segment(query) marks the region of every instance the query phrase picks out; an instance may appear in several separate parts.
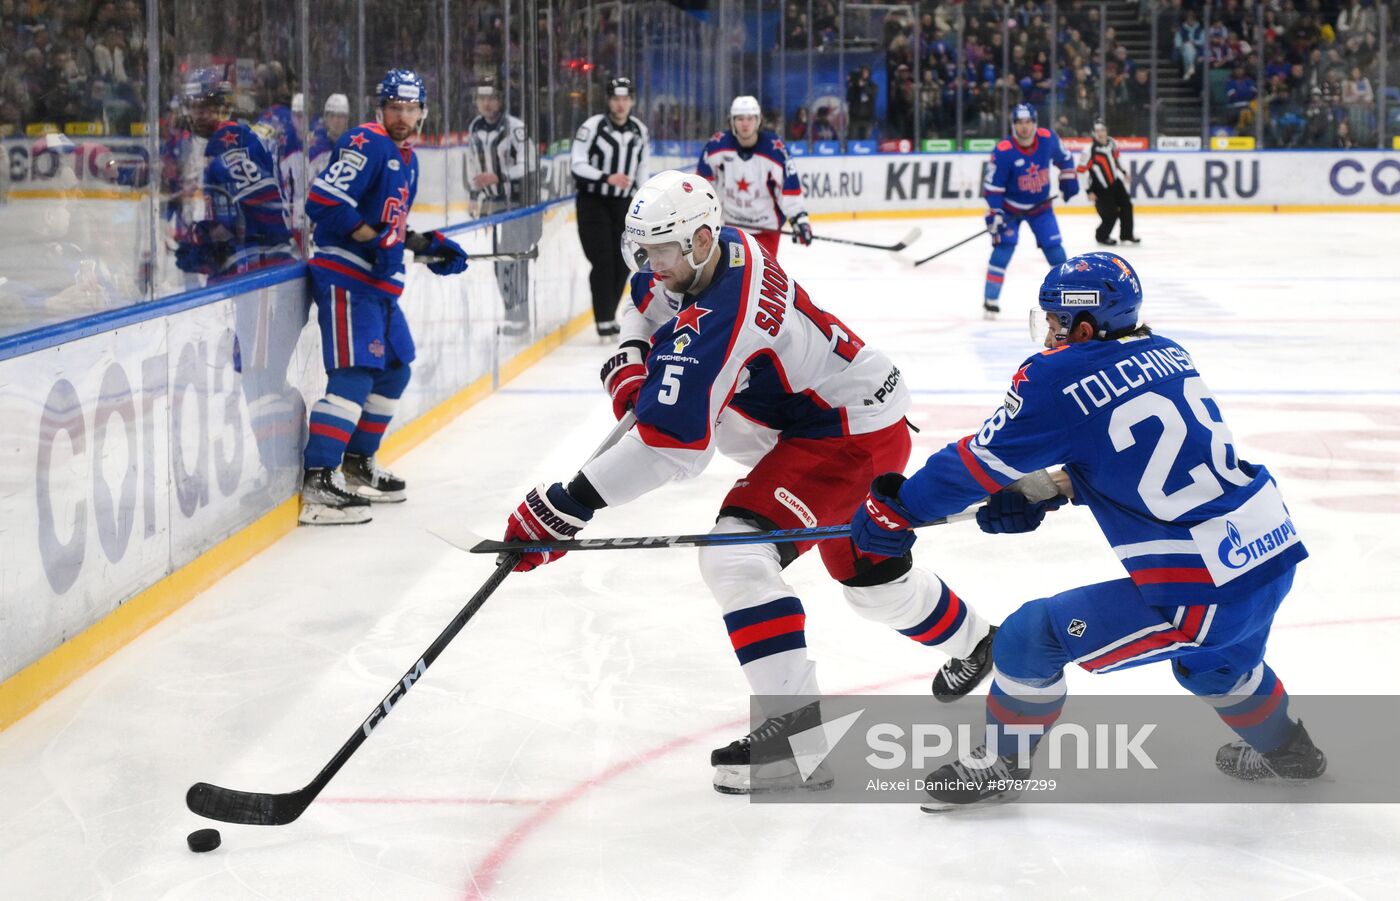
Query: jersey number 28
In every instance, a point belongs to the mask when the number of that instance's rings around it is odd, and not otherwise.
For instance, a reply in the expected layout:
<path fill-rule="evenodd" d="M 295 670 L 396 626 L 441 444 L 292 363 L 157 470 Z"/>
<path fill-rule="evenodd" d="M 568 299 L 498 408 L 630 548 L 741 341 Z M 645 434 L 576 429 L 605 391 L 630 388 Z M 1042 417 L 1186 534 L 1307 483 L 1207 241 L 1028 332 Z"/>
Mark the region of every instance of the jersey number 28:
<path fill-rule="evenodd" d="M 1190 483 L 1169 493 L 1165 485 L 1176 465 L 1188 435 L 1188 424 L 1177 404 L 1159 393 L 1151 392 L 1136 397 L 1114 410 L 1107 429 L 1116 451 L 1125 451 L 1138 443 L 1132 428 L 1153 418 L 1161 425 L 1161 434 L 1151 452 L 1138 484 L 1139 493 L 1146 508 L 1157 519 L 1169 522 L 1224 494 L 1220 479 L 1238 486 L 1248 485 L 1251 479 L 1238 468 L 1229 427 L 1213 417 L 1206 405 L 1207 400 L 1214 402 L 1203 380 L 1195 375 L 1183 381 L 1184 398 L 1192 416 L 1211 432 L 1210 463 L 1199 463 L 1189 470 Z"/>

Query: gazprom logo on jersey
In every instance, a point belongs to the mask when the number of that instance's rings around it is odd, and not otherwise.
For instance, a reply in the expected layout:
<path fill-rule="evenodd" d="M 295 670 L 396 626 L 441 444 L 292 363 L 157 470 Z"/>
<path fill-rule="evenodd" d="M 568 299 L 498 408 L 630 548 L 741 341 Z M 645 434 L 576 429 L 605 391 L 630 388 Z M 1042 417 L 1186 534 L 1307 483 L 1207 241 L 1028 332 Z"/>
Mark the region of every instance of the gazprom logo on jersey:
<path fill-rule="evenodd" d="M 1220 543 L 1218 554 L 1221 561 L 1232 569 L 1238 569 L 1245 566 L 1251 562 L 1267 556 L 1286 545 L 1297 533 L 1291 519 L 1285 519 L 1282 523 L 1263 535 L 1247 541 L 1233 522 L 1226 521 L 1227 537 Z"/>
<path fill-rule="evenodd" d="M 1192 537 L 1216 585 L 1220 586 L 1274 558 L 1287 548 L 1299 543 L 1299 535 L 1275 485 L 1272 481 L 1263 484 L 1253 497 L 1228 514 L 1207 521 L 1190 529 Z"/>

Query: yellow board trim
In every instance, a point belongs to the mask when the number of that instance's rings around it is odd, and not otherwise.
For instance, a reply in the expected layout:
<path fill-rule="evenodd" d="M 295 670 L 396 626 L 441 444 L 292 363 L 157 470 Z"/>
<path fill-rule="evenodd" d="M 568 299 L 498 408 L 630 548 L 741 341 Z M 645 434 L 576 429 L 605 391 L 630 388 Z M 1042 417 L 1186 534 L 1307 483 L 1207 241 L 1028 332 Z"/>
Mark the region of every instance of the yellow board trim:
<path fill-rule="evenodd" d="M 298 499 L 294 496 L 187 564 L 132 597 L 103 618 L 0 684 L 0 730 L 4 730 L 182 606 L 297 527 Z M 379 454 L 387 461 L 401 457 L 493 391 L 492 375 L 481 377 L 419 417 L 387 436 Z M 506 361 L 501 367 L 499 385 L 510 381 L 592 323 L 592 311 L 585 311 Z"/>

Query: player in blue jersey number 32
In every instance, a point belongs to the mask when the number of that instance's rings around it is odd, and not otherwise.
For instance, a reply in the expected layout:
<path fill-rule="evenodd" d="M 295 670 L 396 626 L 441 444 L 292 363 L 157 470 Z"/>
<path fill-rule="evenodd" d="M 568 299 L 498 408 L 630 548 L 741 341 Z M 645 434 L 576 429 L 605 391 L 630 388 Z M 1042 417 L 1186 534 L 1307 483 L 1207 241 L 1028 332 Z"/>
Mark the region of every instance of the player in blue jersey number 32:
<path fill-rule="evenodd" d="M 1216 767 L 1238 779 L 1310 779 L 1322 775 L 1327 762 L 1300 722 L 1289 716 L 1287 691 L 1263 657 L 1274 615 L 1292 585 L 1296 565 L 1308 556 L 1275 481 L 1265 467 L 1242 460 L 1216 403 L 1186 350 L 1138 321 L 1143 292 L 1134 269 L 1118 255 L 1091 252 L 1053 267 L 1042 284 L 1031 324 L 1047 349 L 1022 362 L 1003 403 L 977 433 L 938 451 L 910 478 L 882 475 L 852 521 L 856 546 L 868 553 L 900 555 L 914 539 L 907 526 L 948 516 L 991 494 L 977 515 L 984 532 L 1030 532 L 1067 499 L 1088 507 L 1128 575 L 1026 603 L 1008 617 L 992 639 L 993 678 L 985 713 L 996 753 L 950 764 L 930 775 L 928 811 L 1007 800 L 1030 773 L 1035 739 L 1021 752 L 1018 742 L 1030 726 L 1049 731 L 1064 705 L 1066 665 L 1101 673 L 1168 660 L 1180 685 L 1207 702 L 1241 739 L 1217 751 Z M 1059 463 L 1062 497 L 1035 503 L 1003 487 L 1024 474 Z"/>

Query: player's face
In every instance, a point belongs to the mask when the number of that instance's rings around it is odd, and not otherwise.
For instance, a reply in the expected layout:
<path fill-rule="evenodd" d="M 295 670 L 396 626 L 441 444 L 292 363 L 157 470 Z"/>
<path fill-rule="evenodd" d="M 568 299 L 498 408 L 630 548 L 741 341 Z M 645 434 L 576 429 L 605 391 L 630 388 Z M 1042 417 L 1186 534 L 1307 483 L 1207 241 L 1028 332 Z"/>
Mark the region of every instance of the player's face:
<path fill-rule="evenodd" d="M 1093 135 L 1095 139 L 1101 142 L 1105 141 L 1109 135 L 1105 126 L 1098 126 L 1093 129 Z"/>
<path fill-rule="evenodd" d="M 1036 124 L 1033 120 L 1027 119 L 1023 119 L 1013 123 L 1013 133 L 1017 141 L 1023 145 L 1029 145 L 1035 136 L 1036 128 Z"/>
<path fill-rule="evenodd" d="M 1055 314 L 1043 311 L 1037 307 L 1030 310 L 1030 327 L 1032 338 L 1047 349 L 1053 349 L 1076 342 L 1074 333 L 1078 329 L 1067 329 Z"/>
<path fill-rule="evenodd" d="M 401 144 L 416 132 L 424 110 L 419 102 L 393 100 L 385 103 L 381 106 L 381 120 L 386 132 L 394 142 Z"/>
<path fill-rule="evenodd" d="M 668 288 L 672 288 L 672 280 L 681 274 L 688 281 L 693 272 L 692 268 L 687 264 L 678 242 L 671 242 L 660 244 L 639 244 L 628 238 L 624 238 L 623 245 L 624 256 L 631 269 L 636 272 L 650 272 L 659 276 Z"/>
<path fill-rule="evenodd" d="M 757 134 L 759 123 L 759 117 L 754 115 L 738 115 L 733 118 L 733 128 L 736 135 L 740 140 L 745 141 L 753 138 Z"/>
<path fill-rule="evenodd" d="M 347 130 L 349 117 L 348 114 L 340 113 L 327 113 L 323 116 L 328 137 L 335 140 Z"/>
<path fill-rule="evenodd" d="M 221 101 L 210 99 L 201 99 L 192 102 L 189 109 L 191 128 L 194 133 L 203 138 L 210 137 L 227 116 L 227 108 Z"/>
<path fill-rule="evenodd" d="M 629 116 L 633 106 L 633 98 L 630 95 L 626 96 L 609 96 L 608 101 L 609 112 L 612 118 L 619 121 L 625 120 Z"/>

